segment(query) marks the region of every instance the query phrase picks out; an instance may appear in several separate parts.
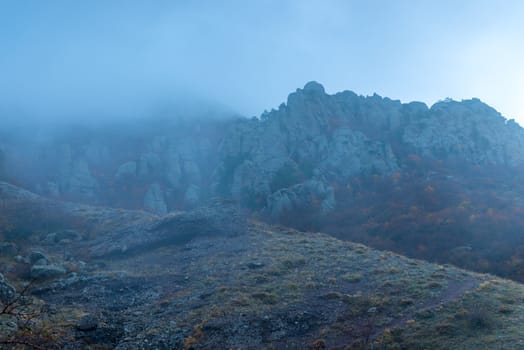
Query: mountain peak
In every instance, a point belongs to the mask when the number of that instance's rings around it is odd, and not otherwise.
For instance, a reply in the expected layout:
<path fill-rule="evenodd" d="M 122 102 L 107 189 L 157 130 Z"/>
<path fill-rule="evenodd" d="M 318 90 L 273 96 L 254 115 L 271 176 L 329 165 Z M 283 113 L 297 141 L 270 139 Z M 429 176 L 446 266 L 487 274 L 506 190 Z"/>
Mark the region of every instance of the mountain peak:
<path fill-rule="evenodd" d="M 312 93 L 325 94 L 325 91 L 323 86 L 319 83 L 315 81 L 311 81 L 307 83 L 306 83 L 303 89 L 304 92 L 308 93 Z"/>

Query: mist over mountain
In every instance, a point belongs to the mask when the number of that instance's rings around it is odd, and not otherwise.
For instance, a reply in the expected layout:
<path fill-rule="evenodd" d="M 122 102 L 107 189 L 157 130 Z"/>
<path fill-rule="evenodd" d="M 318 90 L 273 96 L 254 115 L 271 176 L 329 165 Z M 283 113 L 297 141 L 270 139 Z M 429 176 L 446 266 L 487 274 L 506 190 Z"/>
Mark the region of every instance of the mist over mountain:
<path fill-rule="evenodd" d="M 439 101 L 430 107 L 420 102 L 405 103 L 377 95 L 363 96 L 348 90 L 328 95 L 320 83 L 310 82 L 290 94 L 284 104 L 249 119 L 217 104 L 197 103 L 159 109 L 148 117 L 49 121 L 10 120 L 0 124 L 0 305 L 0 345 L 87 349 L 93 346 L 120 349 L 200 349 L 230 347 L 269 349 L 290 346 L 314 349 L 332 348 L 491 348 L 501 345 L 517 349 L 522 341 L 522 285 L 498 277 L 524 282 L 524 129 L 478 99 Z M 28 327 L 24 316 L 30 312 L 35 321 Z M 498 275 L 472 273 L 459 268 Z"/>
<path fill-rule="evenodd" d="M 517 0 L 359 1 L 337 0 L 187 1 L 71 0 L 1 0 L 0 5 L 0 350 L 67 350 L 346 349 L 524 349 L 524 128 L 524 60 L 524 2 Z"/>
<path fill-rule="evenodd" d="M 51 198 L 131 209 L 143 209 L 158 214 L 193 208 L 215 197 L 232 198 L 258 218 L 309 230 L 325 231 L 340 237 L 434 261 L 449 262 L 480 271 L 487 271 L 518 279 L 524 278 L 524 239 L 521 235 L 524 189 L 519 180 L 524 165 L 524 129 L 478 99 L 459 101 L 443 100 L 430 107 L 420 102 L 405 103 L 376 95 L 362 96 L 350 91 L 328 95 L 320 83 L 310 82 L 289 95 L 286 102 L 257 118 L 240 117 L 225 109 L 183 109 L 155 118 L 65 125 L 60 123 L 28 129 L 1 126 L 2 174 L 4 179 Z"/>

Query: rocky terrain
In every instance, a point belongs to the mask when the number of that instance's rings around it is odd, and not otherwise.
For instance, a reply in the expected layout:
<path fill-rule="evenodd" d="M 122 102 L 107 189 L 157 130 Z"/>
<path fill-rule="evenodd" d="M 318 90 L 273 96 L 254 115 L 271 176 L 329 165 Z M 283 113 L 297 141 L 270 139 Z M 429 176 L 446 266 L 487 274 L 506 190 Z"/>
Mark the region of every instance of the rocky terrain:
<path fill-rule="evenodd" d="M 333 184 L 347 182 L 355 176 L 386 175 L 404 171 L 414 156 L 441 161 L 458 161 L 480 166 L 495 165 L 513 168 L 524 163 L 524 130 L 519 126 L 476 98 L 459 102 L 445 99 L 429 108 L 420 102 L 404 103 L 375 95 L 364 97 L 347 90 L 330 96 L 319 83 L 309 82 L 304 87 L 289 95 L 286 103 L 281 104 L 278 109 L 263 113 L 259 118 L 224 117 L 184 119 L 180 117 L 123 122 L 53 126 L 42 125 L 27 129 L 22 126 L 2 125 L 0 145 L 3 176 L 43 195 L 109 205 L 115 207 L 125 206 L 161 214 L 178 209 L 186 209 L 219 195 L 239 199 L 246 206 L 265 211 L 275 217 L 315 196 L 320 203 L 319 210 L 326 212 L 337 210 Z M 425 173 L 434 169 L 424 168 Z"/>
<path fill-rule="evenodd" d="M 521 127 L 478 99 L 455 101 L 446 99 L 429 107 L 420 102 L 403 103 L 376 95 L 364 97 L 347 90 L 330 96 L 319 83 L 311 82 L 289 95 L 286 102 L 257 118 L 176 115 L 140 120 L 48 125 L 0 124 L 0 178 L 50 198 L 127 209 L 142 209 L 156 215 L 189 210 L 217 197 L 235 200 L 256 219 L 310 231 L 323 231 L 344 240 L 353 241 L 438 263 L 452 263 L 462 267 L 524 281 L 524 237 L 519 234 L 524 226 L 524 187 L 520 180 L 524 175 L 524 133 Z"/>
<path fill-rule="evenodd" d="M 521 330 L 524 325 L 523 285 L 492 276 L 472 273 L 447 265 L 437 265 L 339 240 L 321 233 L 306 233 L 279 226 L 273 226 L 249 219 L 230 201 L 214 200 L 192 211 L 155 215 L 146 212 L 88 206 L 46 199 L 6 183 L 0 183 L 2 203 L 16 203 L 16 211 L 7 212 L 3 218 L 18 235 L 2 241 L 0 252 L 0 306 L 13 305 L 23 309 L 22 317 L 6 313 L 0 314 L 0 347 L 17 349 L 32 344 L 37 348 L 86 349 L 385 349 L 516 349 L 524 347 Z M 29 223 L 26 216 L 18 220 L 24 209 L 34 213 Z M 61 219 L 58 224 L 54 221 L 57 214 Z"/>
<path fill-rule="evenodd" d="M 522 348 L 523 298 L 524 264 L 524 133 L 521 127 L 476 98 L 463 101 L 442 100 L 430 107 L 418 102 L 404 103 L 375 95 L 366 97 L 347 91 L 330 95 L 315 81 L 290 94 L 285 104 L 258 117 L 171 118 L 70 125 L 0 125 L 0 181 L 0 216 L 0 345 L 6 348 L 67 349 L 346 349 L 401 349 Z M 486 274 L 467 272 L 446 263 Z"/>
<path fill-rule="evenodd" d="M 255 219 L 308 231 L 322 231 L 344 240 L 352 241 L 439 263 L 451 263 L 466 268 L 524 281 L 524 237 L 520 234 L 524 226 L 524 187 L 520 179 L 524 176 L 524 133 L 521 127 L 478 99 L 455 101 L 446 99 L 429 107 L 420 102 L 403 103 L 376 95 L 360 96 L 350 91 L 328 95 L 320 83 L 310 82 L 289 95 L 286 102 L 257 118 L 172 115 L 141 120 L 49 125 L 0 124 L 0 178 L 49 198 L 120 208 L 146 210 L 154 216 L 193 209 L 217 197 L 235 200 Z"/>

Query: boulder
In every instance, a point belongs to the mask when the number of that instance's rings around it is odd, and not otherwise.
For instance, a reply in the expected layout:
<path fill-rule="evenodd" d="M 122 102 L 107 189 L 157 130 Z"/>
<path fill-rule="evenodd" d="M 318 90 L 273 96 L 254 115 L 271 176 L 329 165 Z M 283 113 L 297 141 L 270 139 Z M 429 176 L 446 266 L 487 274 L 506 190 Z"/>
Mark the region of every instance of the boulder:
<path fill-rule="evenodd" d="M 7 282 L 2 274 L 0 274 L 0 302 L 4 305 L 8 304 L 13 301 L 16 296 L 16 290 L 12 285 Z"/>
<path fill-rule="evenodd" d="M 91 314 L 87 314 L 83 316 L 82 317 L 76 325 L 77 330 L 85 332 L 95 330 L 98 326 L 99 321 L 97 317 Z"/>
<path fill-rule="evenodd" d="M 29 258 L 29 260 L 30 264 L 35 265 L 38 261 L 40 265 L 45 265 L 49 263 L 49 259 L 47 257 L 43 252 L 39 251 L 31 251 L 28 258 Z M 45 263 L 42 262 L 45 261 Z"/>
<path fill-rule="evenodd" d="M 44 242 L 48 244 L 62 243 L 81 240 L 82 236 L 79 232 L 78 232 L 74 230 L 61 230 L 63 231 L 59 231 L 48 234 L 44 239 Z"/>
<path fill-rule="evenodd" d="M 66 270 L 61 266 L 48 264 L 49 265 L 33 265 L 30 270 L 30 278 L 37 280 L 43 280 L 62 276 L 66 274 Z"/>
<path fill-rule="evenodd" d="M 33 266 L 38 266 L 47 265 L 50 263 L 45 259 L 40 259 L 35 262 L 34 262 Z"/>

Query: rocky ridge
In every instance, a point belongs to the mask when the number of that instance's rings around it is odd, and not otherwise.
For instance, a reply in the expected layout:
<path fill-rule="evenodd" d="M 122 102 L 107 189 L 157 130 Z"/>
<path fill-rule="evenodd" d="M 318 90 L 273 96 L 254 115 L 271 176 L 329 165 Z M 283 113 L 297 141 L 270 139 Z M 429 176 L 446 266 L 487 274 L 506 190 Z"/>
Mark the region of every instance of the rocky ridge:
<path fill-rule="evenodd" d="M 403 171 L 410 155 L 429 159 L 463 161 L 471 164 L 515 167 L 524 163 L 524 131 L 513 121 L 508 121 L 495 110 L 477 99 L 458 102 L 445 99 L 429 108 L 420 102 L 404 103 L 375 95 L 366 97 L 347 91 L 329 95 L 319 83 L 309 82 L 304 87 L 289 95 L 286 103 L 258 118 L 245 119 L 182 121 L 144 121 L 145 127 L 113 126 L 111 131 L 94 128 L 87 130 L 70 131 L 29 147 L 26 139 L 4 138 L 2 144 L 5 172 L 41 194 L 49 196 L 131 208 L 144 208 L 159 215 L 174 210 L 191 208 L 217 195 L 235 198 L 251 209 L 266 211 L 275 217 L 291 207 L 300 206 L 314 198 L 320 211 L 332 211 L 337 205 L 333 190 L 333 182 L 343 183 L 354 176 L 385 175 Z M 17 159 L 27 159 L 26 165 L 17 163 Z M 35 151 L 24 152 L 22 145 Z M 156 127 L 147 123 L 158 123 Z"/>

